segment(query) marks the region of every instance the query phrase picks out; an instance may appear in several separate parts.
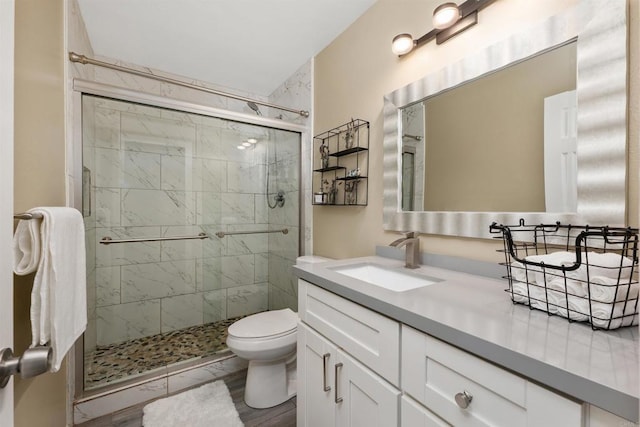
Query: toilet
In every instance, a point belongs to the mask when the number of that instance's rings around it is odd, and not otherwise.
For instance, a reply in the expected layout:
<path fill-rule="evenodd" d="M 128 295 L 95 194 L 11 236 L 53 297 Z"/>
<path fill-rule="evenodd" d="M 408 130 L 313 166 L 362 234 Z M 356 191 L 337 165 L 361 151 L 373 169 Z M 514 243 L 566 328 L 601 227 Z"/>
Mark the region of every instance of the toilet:
<path fill-rule="evenodd" d="M 288 400 L 296 395 L 296 352 L 298 315 L 289 308 L 267 311 L 251 315 L 234 322 L 228 329 L 227 345 L 230 350 L 239 357 L 249 361 L 244 399 L 247 406 L 260 409 L 276 406 Z M 328 261 L 326 257 L 304 256 L 297 259 L 297 265 L 307 264 Z"/>

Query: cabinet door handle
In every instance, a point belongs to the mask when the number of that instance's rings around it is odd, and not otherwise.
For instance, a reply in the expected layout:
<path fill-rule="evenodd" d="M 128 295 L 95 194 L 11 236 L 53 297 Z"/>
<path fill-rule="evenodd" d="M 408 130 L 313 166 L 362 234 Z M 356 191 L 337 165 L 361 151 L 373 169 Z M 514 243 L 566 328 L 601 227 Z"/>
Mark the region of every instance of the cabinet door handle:
<path fill-rule="evenodd" d="M 465 390 L 461 393 L 457 393 L 455 396 L 455 400 L 457 404 L 460 408 L 465 409 L 469 406 L 473 398 L 473 396 Z"/>
<path fill-rule="evenodd" d="M 327 353 L 322 356 L 323 358 L 323 391 L 326 392 L 331 390 L 331 388 L 327 383 L 327 366 L 328 360 L 330 356 L 330 353 Z"/>
<path fill-rule="evenodd" d="M 335 381 L 334 385 L 335 395 L 335 403 L 337 404 L 342 402 L 343 398 L 342 397 L 338 397 L 338 372 L 341 367 L 342 369 L 343 363 L 337 363 L 335 366 L 335 376 L 334 381 Z"/>

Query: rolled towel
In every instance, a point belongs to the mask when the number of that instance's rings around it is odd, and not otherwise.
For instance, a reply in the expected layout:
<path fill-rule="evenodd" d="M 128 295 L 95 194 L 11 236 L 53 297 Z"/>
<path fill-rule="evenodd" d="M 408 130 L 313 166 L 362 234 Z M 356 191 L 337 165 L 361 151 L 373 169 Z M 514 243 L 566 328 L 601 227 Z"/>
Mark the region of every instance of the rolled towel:
<path fill-rule="evenodd" d="M 586 283 L 571 279 L 562 277 L 554 276 L 547 276 L 547 287 L 550 289 L 571 295 L 582 297 L 587 296 Z"/>
<path fill-rule="evenodd" d="M 535 308 L 555 315 L 561 307 L 565 306 L 565 298 L 563 293 L 547 289 L 546 291 L 542 288 L 533 286 L 534 290 L 535 298 L 532 294 L 531 306 Z"/>
<path fill-rule="evenodd" d="M 540 267 L 530 265 L 526 265 L 517 261 L 513 261 L 510 266 L 512 278 L 520 282 L 527 283 L 535 283 L 535 274 L 540 271 Z"/>
<path fill-rule="evenodd" d="M 587 299 L 569 295 L 566 302 L 562 301 L 562 304 L 559 304 L 558 310 L 558 314 L 566 318 L 576 321 L 584 321 L 588 320 L 589 307 L 589 303 Z"/>
<path fill-rule="evenodd" d="M 516 302 L 526 304 L 528 305 L 529 301 L 527 286 L 527 284 L 520 281 L 512 281 L 512 300 Z"/>
<path fill-rule="evenodd" d="M 633 263 L 631 259 L 612 252 L 602 253 L 590 252 L 585 256 L 583 255 L 582 263 L 589 263 L 589 277 L 606 277 L 616 279 L 620 276 L 620 279 L 624 280 L 628 280 L 631 274 Z M 586 270 L 584 274 L 586 275 Z"/>
<path fill-rule="evenodd" d="M 623 326 L 630 326 L 638 323 L 638 318 L 635 301 L 631 301 L 626 303 L 624 302 L 620 302 L 613 304 L 607 304 L 596 302 L 591 302 L 591 323 L 595 326 L 602 328 L 612 329 L 616 329 Z"/>
<path fill-rule="evenodd" d="M 528 256 L 524 259 L 529 262 L 542 263 L 548 266 L 565 267 L 575 264 L 576 260 L 576 254 L 572 252 L 561 251 L 548 254 Z M 562 272 L 562 270 L 549 267 L 544 268 L 536 266 L 529 266 L 536 268 L 538 272 L 536 274 L 535 279 L 538 284 L 543 284 L 547 277 L 547 281 L 556 277 L 565 277 L 576 280 L 586 280 L 586 273 L 578 270 Z"/>
<path fill-rule="evenodd" d="M 544 288 L 536 286 L 529 286 L 530 303 L 531 307 L 547 312 L 547 301 Z"/>
<path fill-rule="evenodd" d="M 618 284 L 618 280 L 606 277 L 599 276 L 595 277 L 591 277 L 589 285 L 590 295 L 592 301 L 606 303 L 625 301 L 626 299 L 630 300 L 638 298 L 639 285 L 637 282 L 629 284 L 627 283 L 622 283 Z"/>

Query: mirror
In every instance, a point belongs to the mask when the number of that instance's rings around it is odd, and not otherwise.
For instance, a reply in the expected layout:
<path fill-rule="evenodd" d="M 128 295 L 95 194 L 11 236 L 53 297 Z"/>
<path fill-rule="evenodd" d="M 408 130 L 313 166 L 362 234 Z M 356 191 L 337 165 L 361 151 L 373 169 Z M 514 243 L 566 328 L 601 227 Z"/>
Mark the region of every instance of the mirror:
<path fill-rule="evenodd" d="M 463 84 L 402 109 L 402 211 L 438 211 L 575 212 L 577 207 L 576 164 L 576 45 L 574 41 Z M 412 153 L 420 153 L 420 161 Z"/>
<path fill-rule="evenodd" d="M 596 8 L 592 2 L 582 0 L 576 6 L 533 27 L 476 53 L 385 96 L 384 143 L 384 222 L 386 230 L 415 230 L 423 233 L 490 238 L 489 225 L 494 221 L 505 224 L 517 224 L 521 217 L 528 223 L 564 223 L 621 226 L 625 221 L 626 179 L 626 10 L 623 4 L 609 2 L 606 8 Z M 524 180 L 517 185 L 526 186 L 525 193 L 540 192 L 536 197 L 525 197 L 527 204 L 512 204 L 516 191 L 503 188 L 506 177 L 499 177 L 491 184 L 483 183 L 482 188 L 491 187 L 488 192 L 474 199 L 469 195 L 459 195 L 448 201 L 429 202 L 434 190 L 429 188 L 430 183 L 448 190 L 454 179 L 440 171 L 429 178 L 429 154 L 423 165 L 425 146 L 429 148 L 430 128 L 425 135 L 424 117 L 429 117 L 430 100 L 453 93 L 465 83 L 495 78 L 510 65 L 524 63 L 530 58 L 535 59 L 556 51 L 559 46 L 567 47 L 575 39 L 576 61 L 575 65 L 577 110 L 576 115 L 577 132 L 575 169 L 574 200 L 560 202 L 547 199 L 546 191 L 531 190 L 535 188 L 556 187 L 544 171 L 547 161 L 542 159 L 544 151 L 537 148 L 536 173 L 538 178 Z M 509 143 L 499 133 L 492 136 L 512 149 L 499 163 L 512 162 L 520 147 Z M 468 167 L 459 170 L 462 182 L 473 183 L 479 172 L 468 174 Z M 454 115 L 454 123 L 461 124 L 465 115 Z M 485 166 L 478 170 L 500 169 L 496 166 Z M 426 174 L 425 180 L 419 177 L 421 166 Z M 482 163 L 487 162 L 470 155 L 470 159 Z M 502 131 L 504 127 L 499 124 L 492 126 Z M 410 185 L 402 187 L 403 177 Z M 528 173 L 519 177 L 525 178 L 532 174 Z M 537 199 L 534 206 L 529 199 Z"/>

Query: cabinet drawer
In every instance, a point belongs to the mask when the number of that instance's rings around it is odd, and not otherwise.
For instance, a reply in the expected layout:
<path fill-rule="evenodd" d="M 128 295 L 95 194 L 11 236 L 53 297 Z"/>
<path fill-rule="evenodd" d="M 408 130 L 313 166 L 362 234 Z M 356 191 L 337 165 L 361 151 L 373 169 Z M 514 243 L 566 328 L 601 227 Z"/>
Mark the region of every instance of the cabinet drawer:
<path fill-rule="evenodd" d="M 402 326 L 402 368 L 401 381 L 403 390 L 449 423 L 458 426 L 535 426 L 539 425 L 565 427 L 581 425 L 581 405 L 534 384 L 521 377 L 459 349 L 409 327 Z M 456 400 L 457 393 L 462 402 L 465 391 L 471 398 L 466 410 L 460 407 Z"/>
<path fill-rule="evenodd" d="M 399 373 L 400 327 L 399 323 L 330 292 L 324 290 L 299 278 L 299 314 L 302 320 L 306 323 L 394 385 L 399 386 Z"/>

